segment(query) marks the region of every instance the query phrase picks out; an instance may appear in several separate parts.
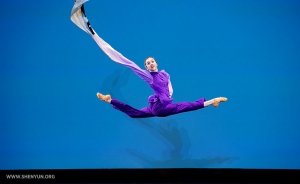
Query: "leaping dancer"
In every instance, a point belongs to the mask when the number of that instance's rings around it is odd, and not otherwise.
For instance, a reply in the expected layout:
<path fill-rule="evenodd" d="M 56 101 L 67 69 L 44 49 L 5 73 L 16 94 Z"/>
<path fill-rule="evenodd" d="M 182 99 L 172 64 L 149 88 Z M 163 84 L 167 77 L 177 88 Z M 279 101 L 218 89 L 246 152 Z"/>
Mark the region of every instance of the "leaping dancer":
<path fill-rule="evenodd" d="M 140 109 L 136 109 L 111 97 L 109 94 L 105 95 L 98 92 L 96 95 L 101 100 L 108 103 L 113 105 L 114 108 L 123 112 L 133 118 L 144 118 L 157 116 L 160 117 L 164 117 L 184 112 L 193 111 L 206 107 L 211 106 L 217 107 L 220 104 L 218 103 L 227 101 L 227 98 L 223 97 L 216 98 L 206 101 L 206 98 L 201 98 L 194 102 L 188 102 L 172 103 L 173 99 L 171 97 L 173 93 L 173 90 L 169 74 L 165 70 L 158 71 L 158 65 L 154 57 L 147 57 L 144 63 L 146 70 L 141 69 L 139 66 L 122 55 L 122 54 L 115 50 L 107 43 L 101 38 L 97 34 L 92 28 L 85 14 L 84 8 L 83 4 L 89 0 L 76 0 L 72 10 L 71 15 L 71 20 L 79 27 L 90 35 L 104 52 L 106 54 L 114 61 L 128 67 L 143 80 L 152 88 L 155 94 L 150 96 L 148 99 L 150 106 Z"/>

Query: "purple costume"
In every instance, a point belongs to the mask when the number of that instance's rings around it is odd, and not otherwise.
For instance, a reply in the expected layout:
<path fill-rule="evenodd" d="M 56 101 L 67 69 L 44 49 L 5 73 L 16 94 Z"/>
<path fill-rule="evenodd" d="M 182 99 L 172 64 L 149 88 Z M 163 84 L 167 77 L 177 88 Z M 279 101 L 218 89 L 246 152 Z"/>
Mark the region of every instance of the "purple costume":
<path fill-rule="evenodd" d="M 112 99 L 111 103 L 115 109 L 117 109 L 125 113 L 133 118 L 142 118 L 158 116 L 161 117 L 165 117 L 170 115 L 177 114 L 182 112 L 193 111 L 204 107 L 205 98 L 202 98 L 194 102 L 188 102 L 172 103 L 172 97 L 173 91 L 171 83 L 169 74 L 163 70 L 158 72 L 149 72 L 142 69 L 134 63 L 115 50 L 107 43 L 101 38 L 97 34 L 92 28 L 85 14 L 84 10 L 83 5 L 87 0 L 76 0 L 71 13 L 71 19 L 76 25 L 89 34 L 103 51 L 106 54 L 114 61 L 130 68 L 142 79 L 152 88 L 155 94 L 150 96 L 148 100 L 150 106 L 143 108 L 139 110 L 134 108 L 115 99 Z"/>
<path fill-rule="evenodd" d="M 112 99 L 111 104 L 113 104 L 113 107 L 125 113 L 133 118 L 143 118 L 156 116 L 163 117 L 184 112 L 196 110 L 204 107 L 204 103 L 205 99 L 203 98 L 191 103 L 189 102 L 172 103 L 173 98 L 170 98 L 169 87 L 169 76 L 164 70 L 157 72 L 149 72 L 153 79 L 152 83 L 148 83 L 150 87 L 154 90 L 155 94 L 149 97 L 148 101 L 151 106 L 143 108 L 139 110 L 134 108 L 115 99 Z"/>

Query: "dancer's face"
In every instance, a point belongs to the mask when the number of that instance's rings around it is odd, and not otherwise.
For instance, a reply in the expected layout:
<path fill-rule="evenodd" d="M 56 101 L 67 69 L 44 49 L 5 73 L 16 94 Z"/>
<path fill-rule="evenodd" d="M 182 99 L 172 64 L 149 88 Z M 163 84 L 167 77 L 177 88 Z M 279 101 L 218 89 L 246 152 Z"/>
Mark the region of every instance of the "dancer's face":
<path fill-rule="evenodd" d="M 157 72 L 158 70 L 157 66 L 158 66 L 154 58 L 149 57 L 149 58 L 146 59 L 145 64 L 146 69 L 151 72 Z"/>

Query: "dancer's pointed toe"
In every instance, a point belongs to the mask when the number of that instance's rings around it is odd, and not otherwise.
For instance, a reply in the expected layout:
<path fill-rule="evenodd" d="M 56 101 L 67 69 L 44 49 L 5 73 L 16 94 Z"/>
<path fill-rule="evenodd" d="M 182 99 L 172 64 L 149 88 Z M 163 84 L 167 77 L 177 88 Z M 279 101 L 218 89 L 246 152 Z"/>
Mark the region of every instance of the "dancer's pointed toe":
<path fill-rule="evenodd" d="M 111 97 L 108 93 L 108 95 L 104 95 L 98 92 L 97 94 L 96 94 L 99 99 L 106 102 L 110 103 L 111 99 Z"/>
<path fill-rule="evenodd" d="M 228 100 L 227 99 L 226 97 L 218 97 L 220 98 L 215 98 L 214 101 L 213 106 L 216 107 L 218 106 L 220 102 L 224 102 Z"/>
<path fill-rule="evenodd" d="M 219 97 L 220 101 L 220 102 L 224 102 L 228 100 L 227 99 L 226 97 Z"/>

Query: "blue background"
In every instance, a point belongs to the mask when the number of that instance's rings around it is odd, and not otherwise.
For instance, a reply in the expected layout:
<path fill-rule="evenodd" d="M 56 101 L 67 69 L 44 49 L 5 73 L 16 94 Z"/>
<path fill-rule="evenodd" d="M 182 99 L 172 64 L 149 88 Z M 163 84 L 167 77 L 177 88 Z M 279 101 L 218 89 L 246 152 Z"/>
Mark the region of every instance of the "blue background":
<path fill-rule="evenodd" d="M 298 118 L 300 106 L 300 20 L 300 0 L 255 0 L 251 1 L 229 0 L 132 0 L 128 1 L 114 0 L 92 0 L 85 4 L 86 14 L 93 27 L 100 36 L 125 56 L 142 67 L 145 58 L 152 55 L 156 58 L 160 70 L 164 69 L 170 74 L 174 91 L 174 102 L 194 101 L 202 97 L 209 99 L 220 96 L 226 96 L 229 100 L 216 108 L 211 106 L 200 110 L 162 118 L 132 119 L 97 99 L 96 92 L 109 93 L 114 97 L 137 108 L 146 107 L 149 94 L 153 94 L 151 88 L 127 68 L 112 61 L 101 51 L 91 37 L 71 22 L 70 16 L 73 0 L 66 1 L 56 0 L 49 1 L 23 0 L 0 1 L 0 15 L 1 25 L 0 48 L 1 52 L 0 73 L 1 90 L 0 95 L 0 123 L 0 169 L 62 169 L 95 168 L 251 168 L 300 169 L 300 127 Z"/>

